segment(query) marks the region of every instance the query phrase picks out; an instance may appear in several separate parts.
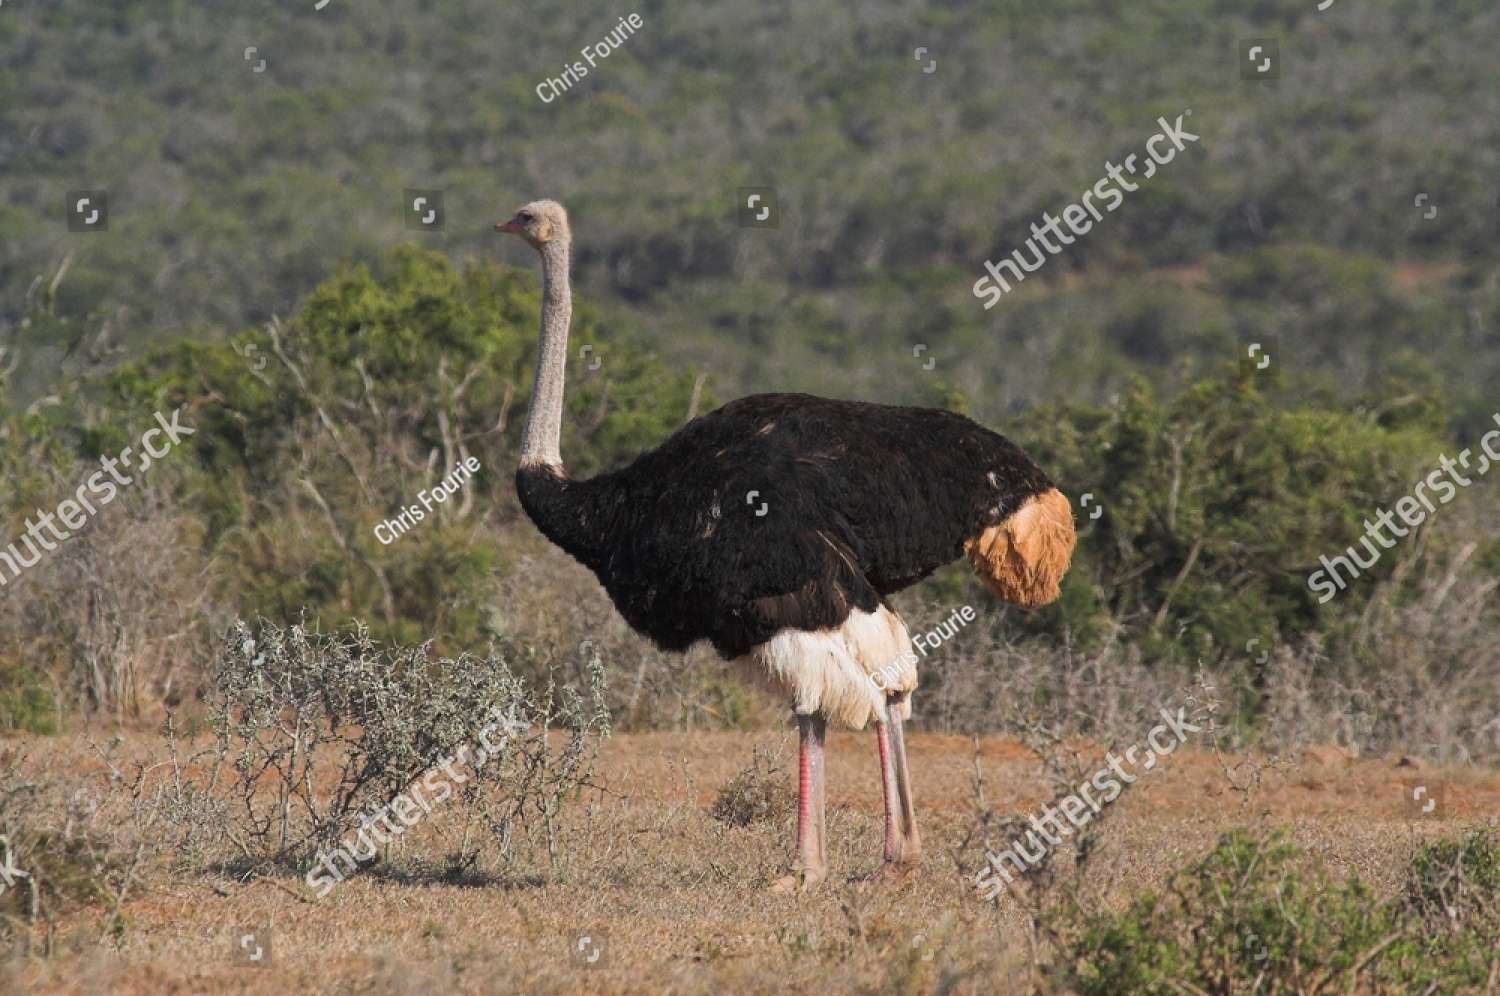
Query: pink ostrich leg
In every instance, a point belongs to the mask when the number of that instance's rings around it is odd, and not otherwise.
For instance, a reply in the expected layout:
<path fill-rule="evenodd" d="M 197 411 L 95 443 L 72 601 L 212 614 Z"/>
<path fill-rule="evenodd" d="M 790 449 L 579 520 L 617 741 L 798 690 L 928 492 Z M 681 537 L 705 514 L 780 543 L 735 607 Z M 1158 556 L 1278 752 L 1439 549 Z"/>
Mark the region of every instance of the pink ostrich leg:
<path fill-rule="evenodd" d="M 804 885 L 810 885 L 822 880 L 827 873 L 825 818 L 825 795 L 826 773 L 824 743 L 826 722 L 822 716 L 799 717 L 799 813 L 798 826 L 799 868 Z"/>
<path fill-rule="evenodd" d="M 896 865 L 905 865 L 916 861 L 920 856 L 920 837 L 917 831 L 911 790 L 905 754 L 903 724 L 897 705 L 893 704 L 885 721 L 875 723 L 881 768 L 885 816 L 884 856 L 887 870 Z"/>
<path fill-rule="evenodd" d="M 773 887 L 777 892 L 810 888 L 821 882 L 827 875 L 824 814 L 825 810 L 825 767 L 824 738 L 827 721 L 821 716 L 798 716 L 799 739 L 798 796 L 798 856 L 793 875 L 778 880 Z"/>

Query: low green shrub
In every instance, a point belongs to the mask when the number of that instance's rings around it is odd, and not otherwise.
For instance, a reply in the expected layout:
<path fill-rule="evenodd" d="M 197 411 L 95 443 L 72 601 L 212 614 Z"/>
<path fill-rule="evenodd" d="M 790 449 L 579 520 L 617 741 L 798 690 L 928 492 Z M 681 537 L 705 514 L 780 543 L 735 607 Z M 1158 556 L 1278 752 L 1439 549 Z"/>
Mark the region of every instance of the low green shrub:
<path fill-rule="evenodd" d="M 1050 911 L 1043 924 L 1061 956 L 1054 968 L 1061 982 L 1085 996 L 1126 993 L 1205 993 L 1209 994 L 1347 992 L 1390 993 L 1483 991 L 1500 970 L 1496 912 L 1500 907 L 1500 844 L 1492 828 L 1481 828 L 1462 839 L 1424 843 L 1414 854 L 1405 891 L 1383 902 L 1355 874 L 1336 882 L 1280 833 L 1230 832 L 1207 856 L 1174 873 L 1161 890 L 1142 896 L 1120 913 L 1089 913 L 1073 898 Z"/>

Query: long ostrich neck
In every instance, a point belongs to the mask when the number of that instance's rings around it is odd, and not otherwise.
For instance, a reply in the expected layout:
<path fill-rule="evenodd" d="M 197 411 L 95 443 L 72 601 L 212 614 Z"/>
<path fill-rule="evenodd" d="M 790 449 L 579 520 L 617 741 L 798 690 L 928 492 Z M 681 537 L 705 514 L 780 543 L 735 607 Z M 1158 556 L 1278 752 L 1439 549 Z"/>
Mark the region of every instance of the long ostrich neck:
<path fill-rule="evenodd" d="M 522 437 L 520 463 L 522 467 L 544 465 L 561 468 L 560 444 L 568 334 L 571 312 L 571 294 L 569 280 L 569 243 L 560 239 L 545 244 L 541 251 L 543 271 L 543 295 L 540 324 L 540 339 L 533 387 Z"/>

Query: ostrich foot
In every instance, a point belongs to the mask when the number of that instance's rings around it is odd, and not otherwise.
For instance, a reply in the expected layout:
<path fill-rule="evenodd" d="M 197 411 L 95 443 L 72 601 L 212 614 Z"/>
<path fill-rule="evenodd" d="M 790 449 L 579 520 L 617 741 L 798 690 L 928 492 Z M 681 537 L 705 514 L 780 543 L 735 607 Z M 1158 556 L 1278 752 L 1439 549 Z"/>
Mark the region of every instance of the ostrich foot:
<path fill-rule="evenodd" d="M 792 874 L 777 879 L 768 889 L 771 893 L 780 894 L 800 894 L 812 891 L 818 887 L 826 878 L 826 870 L 811 872 L 799 869 Z"/>
<path fill-rule="evenodd" d="M 885 861 L 879 869 L 856 880 L 858 886 L 861 890 L 874 886 L 884 886 L 896 884 L 905 881 L 916 868 L 916 861 Z"/>

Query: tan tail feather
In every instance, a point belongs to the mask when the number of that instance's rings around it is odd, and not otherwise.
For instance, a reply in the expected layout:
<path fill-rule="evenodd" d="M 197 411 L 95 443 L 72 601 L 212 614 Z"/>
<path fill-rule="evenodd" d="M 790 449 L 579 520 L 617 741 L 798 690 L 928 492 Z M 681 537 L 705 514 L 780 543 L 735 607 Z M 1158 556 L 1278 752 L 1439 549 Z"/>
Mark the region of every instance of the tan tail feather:
<path fill-rule="evenodd" d="M 1069 566 L 1076 539 L 1071 503 L 1055 488 L 1031 498 L 1006 520 L 983 531 L 980 536 L 965 542 L 965 550 L 977 572 L 1001 599 L 1026 607 L 1036 607 L 1054 601 L 1060 594 L 1059 582 Z"/>

